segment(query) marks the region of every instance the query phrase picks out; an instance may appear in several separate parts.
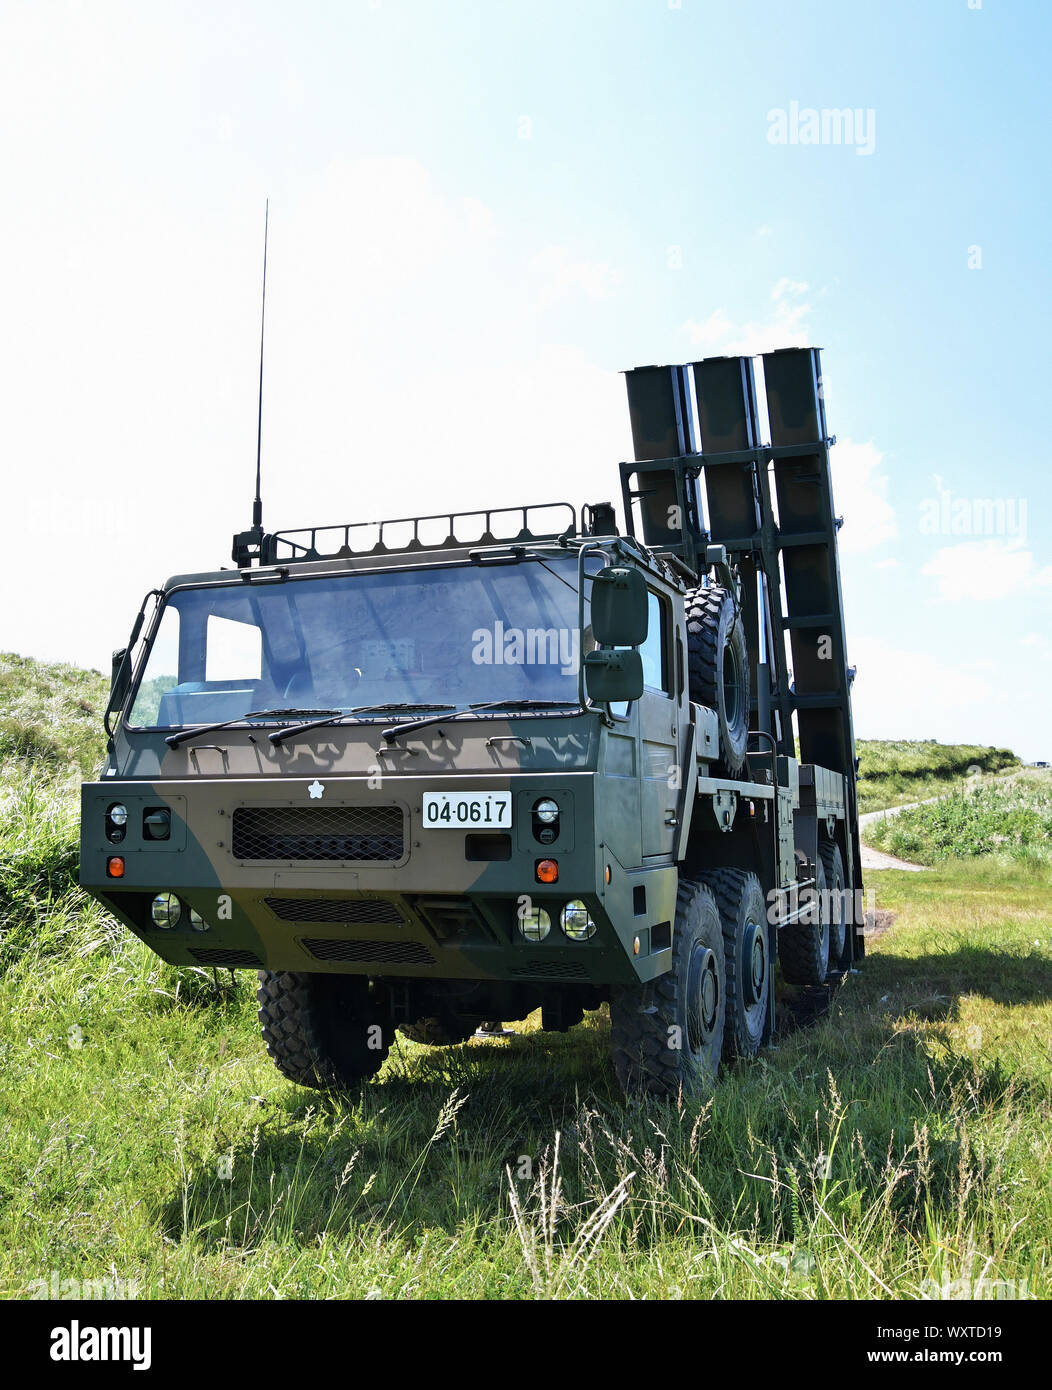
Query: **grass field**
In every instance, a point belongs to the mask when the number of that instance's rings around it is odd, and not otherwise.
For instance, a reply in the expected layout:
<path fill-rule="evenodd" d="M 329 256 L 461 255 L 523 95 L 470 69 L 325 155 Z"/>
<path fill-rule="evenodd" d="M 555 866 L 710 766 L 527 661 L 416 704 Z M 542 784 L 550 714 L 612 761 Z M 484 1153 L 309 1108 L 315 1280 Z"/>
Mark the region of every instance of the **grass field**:
<path fill-rule="evenodd" d="M 69 780 L 96 752 L 80 735 L 80 702 L 100 704 L 101 678 L 43 673 L 36 685 L 50 713 L 5 715 L 10 658 L 0 658 L 0 716 L 37 723 L 51 740 L 7 748 L 0 812 L 0 1222 L 0 1296 L 23 1297 L 37 1282 L 121 1280 L 124 1291 L 148 1297 L 891 1297 L 1052 1294 L 1052 871 L 1043 862 L 1007 863 L 982 854 L 919 874 L 880 874 L 876 900 L 895 920 L 816 1023 L 783 1033 L 776 1048 L 752 1064 L 726 1070 L 709 1105 L 625 1103 L 606 1057 L 607 1019 L 599 1012 L 566 1036 L 539 1034 L 532 1019 L 517 1038 L 435 1050 L 400 1042 L 378 1080 L 346 1100 L 330 1100 L 285 1083 L 267 1060 L 256 1030 L 252 976 L 176 970 L 161 963 L 74 887 L 76 807 Z"/>

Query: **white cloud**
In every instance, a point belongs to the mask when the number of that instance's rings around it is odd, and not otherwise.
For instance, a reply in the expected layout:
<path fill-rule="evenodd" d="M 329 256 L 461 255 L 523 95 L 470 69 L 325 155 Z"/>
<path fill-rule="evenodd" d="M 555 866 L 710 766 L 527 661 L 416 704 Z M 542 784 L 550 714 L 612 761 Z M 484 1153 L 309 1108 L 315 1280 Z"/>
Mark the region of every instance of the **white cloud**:
<path fill-rule="evenodd" d="M 574 258 L 566 246 L 549 245 L 530 258 L 528 270 L 534 281 L 534 296 L 538 308 L 543 309 L 577 292 L 594 301 L 607 299 L 622 281 L 624 273 L 605 262 Z"/>
<path fill-rule="evenodd" d="M 789 297 L 797 297 L 806 293 L 809 287 L 806 282 L 793 280 L 789 277 L 782 276 L 777 282 L 771 293 L 771 300 L 777 302 Z"/>
<path fill-rule="evenodd" d="M 781 348 L 808 345 L 810 334 L 807 322 L 810 306 L 803 298 L 809 286 L 804 282 L 781 276 L 770 294 L 775 309 L 767 320 L 738 322 L 732 319 L 722 307 L 716 308 L 702 322 L 691 318 L 683 325 L 691 346 L 700 349 L 704 355 L 755 355 Z"/>
<path fill-rule="evenodd" d="M 941 742 L 1008 746 L 1026 760 L 1050 756 L 1047 733 L 1047 683 L 1052 677 L 1052 650 L 1038 651 L 1015 676 L 1006 672 L 1004 654 L 992 653 L 992 660 L 977 656 L 972 639 L 955 644 L 942 632 L 930 631 L 921 650 L 858 633 L 848 635 L 849 658 L 858 673 L 851 693 L 857 738 L 935 739 Z M 1004 699 L 1006 680 L 1011 682 L 1012 699 Z"/>
<path fill-rule="evenodd" d="M 920 651 L 894 646 L 876 637 L 848 636 L 849 657 L 858 673 L 851 692 L 856 735 L 861 738 L 934 738 L 943 742 L 994 742 L 998 736 L 991 729 L 991 711 L 995 704 L 996 684 L 977 675 L 975 663 L 968 652 L 961 652 L 961 662 L 952 661 L 929 649 Z"/>
<path fill-rule="evenodd" d="M 840 439 L 830 452 L 834 500 L 837 515 L 843 516 L 844 524 L 838 535 L 839 550 L 842 555 L 858 554 L 870 551 L 898 535 L 896 514 L 887 497 L 888 477 L 881 470 L 883 455 L 872 442 L 857 443 L 846 437 Z"/>
<path fill-rule="evenodd" d="M 1021 538 L 1006 537 L 967 542 L 940 548 L 922 567 L 922 574 L 936 580 L 938 598 L 947 601 L 996 600 L 1011 596 L 1052 592 L 1052 565 L 1039 565 L 1032 551 L 1025 547 Z"/>

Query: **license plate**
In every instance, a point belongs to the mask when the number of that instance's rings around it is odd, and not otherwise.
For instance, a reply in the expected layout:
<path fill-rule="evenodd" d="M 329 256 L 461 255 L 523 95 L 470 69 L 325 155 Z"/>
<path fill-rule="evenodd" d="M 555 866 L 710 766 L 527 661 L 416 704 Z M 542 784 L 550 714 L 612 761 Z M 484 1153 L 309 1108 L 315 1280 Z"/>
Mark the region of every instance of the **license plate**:
<path fill-rule="evenodd" d="M 501 829 L 510 827 L 512 819 L 512 796 L 510 792 L 476 793 L 431 792 L 423 794 L 423 828 Z"/>

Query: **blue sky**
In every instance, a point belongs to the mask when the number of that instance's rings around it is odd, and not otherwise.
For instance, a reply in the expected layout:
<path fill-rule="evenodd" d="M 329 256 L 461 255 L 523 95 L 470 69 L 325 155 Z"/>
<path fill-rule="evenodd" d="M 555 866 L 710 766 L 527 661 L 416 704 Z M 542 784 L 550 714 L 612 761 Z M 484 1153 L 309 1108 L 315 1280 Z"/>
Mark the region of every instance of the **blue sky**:
<path fill-rule="evenodd" d="M 227 563 L 230 531 L 249 523 L 263 198 L 272 199 L 264 462 L 267 521 L 289 525 L 563 497 L 578 501 L 611 496 L 629 444 L 621 368 L 807 342 L 822 346 L 833 453 L 859 734 L 1007 742 L 1026 757 L 1052 757 L 1046 726 L 1052 668 L 1052 541 L 1045 385 L 1050 294 L 1047 71 L 1052 9 L 1005 0 L 782 4 L 652 0 L 513 4 L 346 0 L 339 4 L 10 4 L 0 10 L 0 186 L 5 254 L 0 262 L 0 445 L 7 505 L 8 574 L 34 572 L 35 583 L 7 581 L 0 647 L 105 667 L 146 589 L 176 571 Z M 778 114 L 851 110 L 862 118 L 856 143 L 774 143 Z"/>

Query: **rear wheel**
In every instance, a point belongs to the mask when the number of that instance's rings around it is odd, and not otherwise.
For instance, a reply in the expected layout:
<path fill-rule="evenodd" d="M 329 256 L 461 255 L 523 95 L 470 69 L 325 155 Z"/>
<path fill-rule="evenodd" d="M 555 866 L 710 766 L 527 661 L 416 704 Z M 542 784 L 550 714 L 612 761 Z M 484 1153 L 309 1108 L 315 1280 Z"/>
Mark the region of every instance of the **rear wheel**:
<path fill-rule="evenodd" d="M 652 981 L 614 988 L 610 1002 L 613 1063 L 624 1091 L 683 1096 L 694 1099 L 706 1098 L 713 1090 L 723 1045 L 726 998 L 726 979 L 722 923 L 712 890 L 704 884 L 681 878 L 678 893 L 671 971 Z"/>
<path fill-rule="evenodd" d="M 826 841 L 820 847 L 820 855 L 825 873 L 829 898 L 829 968 L 837 971 L 843 967 L 847 932 L 846 922 L 845 883 L 842 856 L 838 845 L 832 841 Z"/>
<path fill-rule="evenodd" d="M 779 935 L 778 952 L 784 978 L 790 983 L 800 985 L 822 985 L 825 981 L 829 970 L 830 954 L 830 926 L 826 874 L 821 852 L 817 860 L 814 899 L 809 904 L 805 899 L 800 905 L 805 909 L 800 920 L 782 928 Z"/>
<path fill-rule="evenodd" d="M 345 1091 L 379 1071 L 388 1053 L 393 1032 L 387 1012 L 367 977 L 259 971 L 257 996 L 262 1034 L 269 1055 L 283 1075 L 298 1084 L 322 1090 Z"/>
<path fill-rule="evenodd" d="M 723 1052 L 729 1058 L 754 1056 L 761 1048 L 766 1028 L 770 987 L 771 964 L 764 895 L 756 874 L 738 870 L 722 869 L 705 873 L 704 880 L 713 890 L 721 916 L 726 966 L 726 1018 Z"/>

